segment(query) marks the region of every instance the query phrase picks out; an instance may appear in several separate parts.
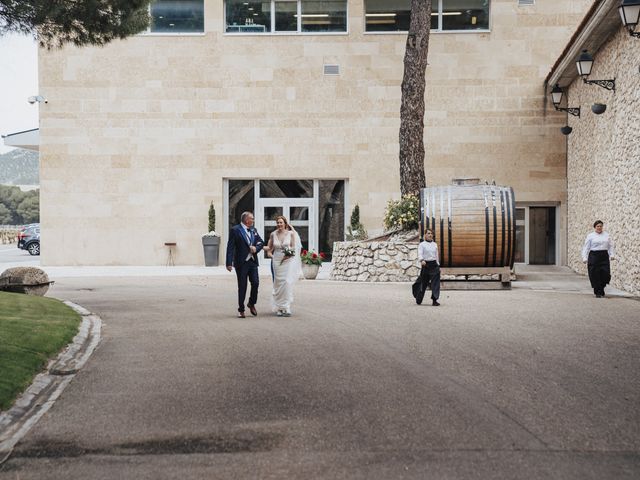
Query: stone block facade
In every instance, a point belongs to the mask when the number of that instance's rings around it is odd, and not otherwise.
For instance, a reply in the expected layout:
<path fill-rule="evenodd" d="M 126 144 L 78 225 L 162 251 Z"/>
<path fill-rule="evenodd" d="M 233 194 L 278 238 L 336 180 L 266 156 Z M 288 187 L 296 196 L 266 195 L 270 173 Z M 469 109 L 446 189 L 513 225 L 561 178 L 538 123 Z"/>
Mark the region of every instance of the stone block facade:
<path fill-rule="evenodd" d="M 593 230 L 592 225 L 596 219 L 602 220 L 616 244 L 617 260 L 612 262 L 612 286 L 640 296 L 640 196 L 640 143 L 637 138 L 640 127 L 640 39 L 630 37 L 626 30 L 622 28 L 596 53 L 591 79 L 616 79 L 615 93 L 593 85 L 587 85 L 577 78 L 570 86 L 568 96 L 570 106 L 581 106 L 582 114 L 580 118 L 569 117 L 569 124 L 573 129 L 568 141 L 568 266 L 586 275 L 586 266 L 582 263 L 581 251 L 586 235 Z M 589 108 L 596 102 L 608 105 L 604 114 L 594 115 Z"/>
<path fill-rule="evenodd" d="M 222 0 L 205 0 L 205 33 L 194 35 L 140 35 L 99 48 L 41 50 L 39 57 L 40 93 L 50 101 L 40 107 L 42 256 L 43 265 L 164 265 L 167 256 L 165 242 L 176 242 L 175 264 L 203 264 L 200 236 L 207 230 L 207 210 L 212 200 L 223 213 L 225 178 L 336 178 L 348 180 L 347 216 L 356 203 L 360 205 L 362 222 L 372 236 L 380 232 L 386 201 L 399 198 L 398 131 L 405 34 L 373 34 L 364 32 L 364 0 L 348 0 L 348 33 L 325 35 L 225 35 Z M 456 177 L 477 177 L 513 187 L 518 201 L 560 204 L 560 238 L 566 238 L 566 142 L 556 132 L 563 123 L 563 114 L 546 112 L 542 81 L 561 45 L 565 44 L 591 1 L 585 0 L 538 0 L 533 6 L 519 7 L 516 0 L 491 0 L 491 32 L 444 32 L 431 35 L 427 76 L 425 130 L 427 184 L 444 186 Z M 340 65 L 340 75 L 323 75 L 324 64 Z"/>

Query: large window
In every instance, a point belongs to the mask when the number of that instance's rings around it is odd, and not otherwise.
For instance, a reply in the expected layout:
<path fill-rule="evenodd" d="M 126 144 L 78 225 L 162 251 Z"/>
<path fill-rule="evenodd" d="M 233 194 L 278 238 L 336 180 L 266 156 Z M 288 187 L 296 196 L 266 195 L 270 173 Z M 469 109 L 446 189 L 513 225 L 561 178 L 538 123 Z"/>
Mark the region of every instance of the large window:
<path fill-rule="evenodd" d="M 273 0 L 261 2 L 238 0 L 225 0 L 226 33 L 320 33 L 347 32 L 347 0 L 314 1 L 306 0 Z"/>
<path fill-rule="evenodd" d="M 432 7 L 431 29 L 436 31 L 489 30 L 489 0 L 433 0 Z M 410 22 L 411 0 L 365 0 L 365 31 L 370 32 L 389 32 L 408 31 Z"/>
<path fill-rule="evenodd" d="M 150 10 L 151 20 L 150 31 L 156 33 L 199 33 L 204 32 L 204 0 L 156 0 L 151 3 Z"/>

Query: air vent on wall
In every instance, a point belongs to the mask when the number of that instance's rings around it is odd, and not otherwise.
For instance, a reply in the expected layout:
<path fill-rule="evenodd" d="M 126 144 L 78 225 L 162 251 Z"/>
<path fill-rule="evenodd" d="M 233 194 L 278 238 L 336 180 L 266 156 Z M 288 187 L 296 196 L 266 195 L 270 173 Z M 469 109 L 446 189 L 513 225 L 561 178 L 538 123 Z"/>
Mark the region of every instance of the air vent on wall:
<path fill-rule="evenodd" d="M 535 0 L 518 0 L 518 6 L 530 6 L 535 4 Z"/>
<path fill-rule="evenodd" d="M 340 69 L 339 65 L 331 64 L 325 64 L 323 69 L 324 75 L 339 75 L 340 73 Z"/>

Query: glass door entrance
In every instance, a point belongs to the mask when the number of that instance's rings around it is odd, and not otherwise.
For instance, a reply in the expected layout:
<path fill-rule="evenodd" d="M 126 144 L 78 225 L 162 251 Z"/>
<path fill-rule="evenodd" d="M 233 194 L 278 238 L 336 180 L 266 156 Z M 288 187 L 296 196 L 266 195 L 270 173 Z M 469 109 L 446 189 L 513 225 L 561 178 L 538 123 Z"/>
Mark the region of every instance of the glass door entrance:
<path fill-rule="evenodd" d="M 318 249 L 315 244 L 316 232 L 316 218 L 313 198 L 261 198 L 258 202 L 258 208 L 256 208 L 255 220 L 257 231 L 267 243 L 271 233 L 276 229 L 276 217 L 280 215 L 285 217 L 297 232 L 301 239 L 302 249 Z"/>

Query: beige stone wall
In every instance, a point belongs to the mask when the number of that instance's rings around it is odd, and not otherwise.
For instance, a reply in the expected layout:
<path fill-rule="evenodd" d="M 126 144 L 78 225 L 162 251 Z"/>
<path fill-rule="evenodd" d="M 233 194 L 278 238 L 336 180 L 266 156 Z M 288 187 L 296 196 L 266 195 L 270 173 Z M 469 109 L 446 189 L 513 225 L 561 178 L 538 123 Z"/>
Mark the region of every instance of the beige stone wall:
<path fill-rule="evenodd" d="M 570 117 L 570 123 L 574 131 L 568 138 L 568 190 L 569 196 L 568 265 L 577 271 L 586 274 L 586 267 L 582 263 L 580 254 L 586 235 L 592 231 L 593 222 L 597 219 L 602 220 L 616 244 L 617 261 L 612 262 L 612 285 L 635 294 L 640 294 L 640 200 L 640 142 L 637 137 L 640 126 L 640 40 L 631 36 L 623 28 L 594 55 L 595 62 L 590 79 L 616 79 L 615 93 L 593 85 L 584 85 L 581 80 L 574 81 L 569 90 L 569 103 L 582 109 L 580 118 Z M 596 115 L 591 112 L 591 105 L 596 102 L 607 104 L 607 109 L 604 114 Z"/>
<path fill-rule="evenodd" d="M 223 178 L 348 178 L 350 209 L 359 202 L 362 221 L 372 235 L 380 230 L 386 201 L 399 196 L 398 157 L 399 109 L 405 34 L 363 34 L 363 0 L 349 0 L 349 35 L 224 36 L 221 0 L 206 0 L 206 34 L 191 36 L 143 35 L 103 47 L 40 52 L 40 91 L 50 102 L 41 106 L 41 185 L 43 264 L 119 264 L 162 265 L 167 257 L 164 242 L 177 242 L 177 264 L 203 264 L 200 236 L 206 229 L 208 204 L 212 199 L 218 207 L 219 229 L 223 230 Z M 491 33 L 439 33 L 431 36 L 428 73 L 426 127 L 428 185 L 448 184 L 453 177 L 477 177 L 514 187 L 517 201 L 566 203 L 565 138 L 557 134 L 565 116 L 544 109 L 543 79 L 589 5 L 589 0 L 538 0 L 534 7 L 518 7 L 516 0 L 492 0 Z M 340 64 L 341 76 L 322 76 L 324 63 Z M 566 215 L 562 210 L 560 238 L 565 238 Z"/>

